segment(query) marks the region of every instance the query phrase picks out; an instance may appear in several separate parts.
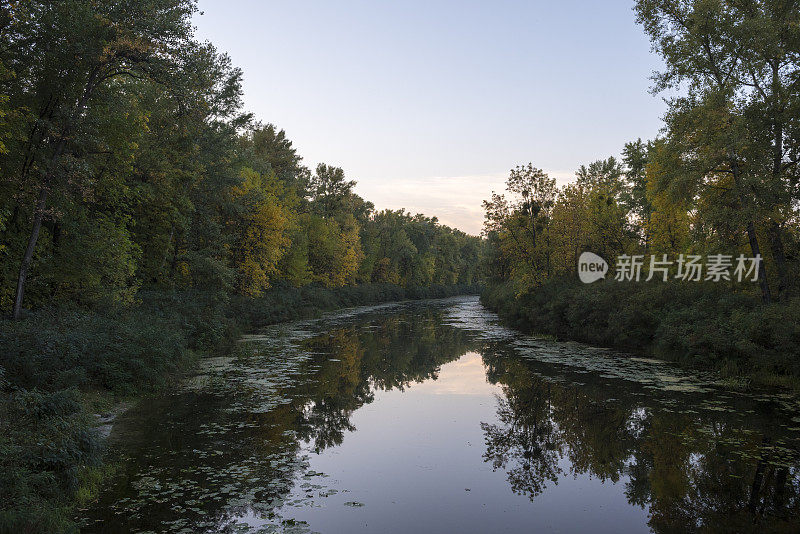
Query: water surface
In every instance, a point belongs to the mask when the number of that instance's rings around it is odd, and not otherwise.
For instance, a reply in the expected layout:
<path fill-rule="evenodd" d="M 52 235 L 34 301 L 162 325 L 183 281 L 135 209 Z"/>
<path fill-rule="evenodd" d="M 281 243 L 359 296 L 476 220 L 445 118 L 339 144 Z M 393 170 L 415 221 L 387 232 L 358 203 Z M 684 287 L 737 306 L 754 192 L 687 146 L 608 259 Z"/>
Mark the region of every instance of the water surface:
<path fill-rule="evenodd" d="M 274 326 L 245 337 L 231 356 L 205 359 L 198 372 L 179 389 L 141 404 L 120 418 L 109 439 L 119 470 L 90 509 L 80 511 L 85 532 L 319 532 L 324 533 L 393 532 L 794 532 L 800 530 L 800 410 L 791 396 L 730 392 L 715 385 L 713 378 L 682 372 L 662 362 L 629 357 L 601 349 L 521 335 L 506 329 L 472 297 L 362 308 L 329 314 L 317 320 Z"/>

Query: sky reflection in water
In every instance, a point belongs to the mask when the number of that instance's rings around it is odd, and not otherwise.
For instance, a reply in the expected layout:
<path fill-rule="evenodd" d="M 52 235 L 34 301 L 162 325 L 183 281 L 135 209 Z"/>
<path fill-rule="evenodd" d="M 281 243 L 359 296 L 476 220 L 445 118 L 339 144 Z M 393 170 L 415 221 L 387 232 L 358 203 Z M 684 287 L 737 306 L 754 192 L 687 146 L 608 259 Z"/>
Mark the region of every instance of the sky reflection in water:
<path fill-rule="evenodd" d="M 245 339 L 234 357 L 210 360 L 185 388 L 141 406 L 122 417 L 111 438 L 121 458 L 119 474 L 95 506 L 82 512 L 87 532 L 481 532 L 546 530 L 556 532 L 793 531 L 800 515 L 797 406 L 791 401 L 723 391 L 703 379 L 642 359 L 622 361 L 607 351 L 520 336 L 503 328 L 472 297 L 374 308 L 329 315 L 321 319 L 270 328 Z"/>

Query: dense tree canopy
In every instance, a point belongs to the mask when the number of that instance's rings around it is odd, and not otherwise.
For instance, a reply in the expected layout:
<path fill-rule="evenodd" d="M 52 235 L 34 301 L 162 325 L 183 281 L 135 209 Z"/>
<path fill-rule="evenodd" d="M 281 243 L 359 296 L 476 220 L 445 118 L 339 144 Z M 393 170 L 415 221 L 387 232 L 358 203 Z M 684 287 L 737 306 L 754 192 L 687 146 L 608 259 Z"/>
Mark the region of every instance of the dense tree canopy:
<path fill-rule="evenodd" d="M 506 186 L 513 201 L 497 194 L 486 204 L 486 233 L 494 256 L 492 276 L 497 280 L 511 280 L 524 292 L 550 278 L 576 272 L 579 253 L 590 250 L 613 264 L 618 255 L 701 255 L 720 254 L 763 258 L 757 273 L 761 297 L 765 302 L 788 299 L 795 290 L 800 256 L 800 186 L 797 118 L 800 105 L 800 6 L 793 2 L 762 0 L 731 2 L 699 0 L 637 0 L 635 14 L 664 62 L 664 70 L 654 76 L 654 91 L 672 90 L 662 136 L 650 142 L 636 141 L 624 145 L 621 161 L 611 158 L 579 167 L 575 181 L 553 193 L 552 208 L 539 213 L 518 184 L 520 168 L 512 170 Z"/>
<path fill-rule="evenodd" d="M 309 172 L 282 129 L 255 121 L 241 109 L 241 72 L 210 44 L 196 41 L 190 19 L 196 8 L 194 0 L 115 1 L 7 2 L 0 7 L 0 266 L 0 306 L 19 315 L 22 308 L 69 300 L 89 305 L 104 302 L 131 302 L 141 288 L 200 288 L 257 296 L 277 282 L 300 286 L 314 282 L 332 287 L 376 280 L 410 285 L 475 283 L 480 240 L 438 224 L 435 219 L 392 212 L 375 213 L 374 206 L 354 193 L 355 181 L 347 179 L 342 169 L 322 163 Z"/>

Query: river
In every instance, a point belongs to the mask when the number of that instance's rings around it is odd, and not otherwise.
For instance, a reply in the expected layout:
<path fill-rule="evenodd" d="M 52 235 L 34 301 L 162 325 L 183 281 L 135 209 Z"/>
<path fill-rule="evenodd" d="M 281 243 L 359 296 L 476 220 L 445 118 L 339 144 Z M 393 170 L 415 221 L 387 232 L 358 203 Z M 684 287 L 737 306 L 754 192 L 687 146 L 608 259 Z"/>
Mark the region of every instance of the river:
<path fill-rule="evenodd" d="M 272 326 L 244 337 L 230 355 L 204 359 L 195 375 L 169 393 L 146 400 L 119 417 L 108 440 L 114 470 L 95 504 L 79 511 L 84 533 L 162 532 L 195 533 L 283 532 L 358 533 L 611 532 L 800 532 L 800 405 L 788 394 L 731 391 L 716 384 L 714 377 L 681 371 L 664 362 L 633 357 L 583 345 L 523 335 L 505 328 L 474 296 L 350 309 L 311 320 Z"/>

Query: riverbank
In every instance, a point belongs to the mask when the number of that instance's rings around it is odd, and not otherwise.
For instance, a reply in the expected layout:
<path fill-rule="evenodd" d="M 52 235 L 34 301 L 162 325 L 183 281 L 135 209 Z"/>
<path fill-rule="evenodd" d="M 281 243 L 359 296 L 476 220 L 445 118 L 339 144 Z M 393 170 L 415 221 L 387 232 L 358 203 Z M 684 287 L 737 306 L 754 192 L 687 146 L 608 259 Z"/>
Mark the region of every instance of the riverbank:
<path fill-rule="evenodd" d="M 767 305 L 762 304 L 756 295 L 732 292 L 719 284 L 625 283 L 607 281 L 586 285 L 570 280 L 552 280 L 533 291 L 518 294 L 510 283 L 488 286 L 481 295 L 482 303 L 499 314 L 508 325 L 526 332 L 550 335 L 560 339 L 577 341 L 671 361 L 688 368 L 718 371 L 722 380 L 741 387 L 756 386 L 780 387 L 800 390 L 800 298 Z"/>
<path fill-rule="evenodd" d="M 409 299 L 434 298 L 479 292 L 476 286 L 435 286 L 424 288 L 404 288 L 386 283 L 329 289 L 308 286 L 303 288 L 277 287 L 255 300 L 202 292 L 142 292 L 136 306 L 99 308 L 91 310 L 70 307 L 39 310 L 20 321 L 0 320 L 0 479 L 0 533 L 41 532 L 56 533 L 77 531 L 70 518 L 73 508 L 93 499 L 102 480 L 109 475 L 109 466 L 103 464 L 103 449 L 97 415 L 111 412 L 122 403 L 133 403 L 149 394 L 167 388 L 192 368 L 200 356 L 227 351 L 243 331 L 269 324 L 315 316 L 334 309 Z"/>

